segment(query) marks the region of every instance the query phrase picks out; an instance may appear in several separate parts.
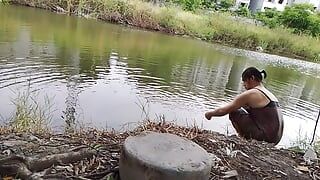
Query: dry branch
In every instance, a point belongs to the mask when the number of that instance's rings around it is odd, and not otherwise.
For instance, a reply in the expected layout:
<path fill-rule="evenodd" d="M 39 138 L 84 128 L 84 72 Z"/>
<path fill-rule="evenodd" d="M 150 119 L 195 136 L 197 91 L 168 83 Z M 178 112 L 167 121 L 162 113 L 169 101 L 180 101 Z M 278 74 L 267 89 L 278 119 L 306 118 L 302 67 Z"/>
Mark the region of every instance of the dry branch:
<path fill-rule="evenodd" d="M 92 158 L 95 153 L 96 155 L 96 152 L 92 150 L 86 149 L 81 149 L 80 151 L 49 155 L 44 157 L 27 157 L 20 155 L 14 155 L 6 158 L 0 159 L 0 172 L 1 176 L 17 176 L 22 179 L 26 179 L 30 178 L 33 179 L 35 178 L 31 178 L 34 173 L 40 171 L 44 170 L 51 167 L 51 166 L 58 165 L 63 165 L 79 161 L 83 159 L 90 158 Z"/>

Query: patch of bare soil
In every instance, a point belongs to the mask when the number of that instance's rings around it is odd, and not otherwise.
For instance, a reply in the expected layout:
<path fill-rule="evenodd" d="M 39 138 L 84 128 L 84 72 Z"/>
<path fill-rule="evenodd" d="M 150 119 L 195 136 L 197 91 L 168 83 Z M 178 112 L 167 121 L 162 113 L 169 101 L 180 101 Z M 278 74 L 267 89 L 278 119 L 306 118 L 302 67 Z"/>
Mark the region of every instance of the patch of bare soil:
<path fill-rule="evenodd" d="M 135 135 L 143 131 L 148 130 L 159 132 L 175 134 L 179 136 L 185 137 L 197 143 L 209 152 L 212 158 L 213 162 L 210 179 L 320 179 L 319 162 L 314 162 L 307 165 L 303 158 L 303 154 L 299 154 L 285 149 L 278 149 L 267 143 L 255 141 L 248 141 L 235 136 L 226 136 L 215 132 L 194 128 L 181 127 L 174 124 L 162 122 L 147 122 L 134 130 L 123 133 L 108 132 L 91 129 L 81 133 L 65 134 L 50 134 L 34 135 L 26 133 L 15 133 L 5 128 L 0 130 L 0 178 L 5 179 L 97 179 L 119 180 L 119 170 L 118 165 L 121 148 L 124 141 L 129 135 Z"/>

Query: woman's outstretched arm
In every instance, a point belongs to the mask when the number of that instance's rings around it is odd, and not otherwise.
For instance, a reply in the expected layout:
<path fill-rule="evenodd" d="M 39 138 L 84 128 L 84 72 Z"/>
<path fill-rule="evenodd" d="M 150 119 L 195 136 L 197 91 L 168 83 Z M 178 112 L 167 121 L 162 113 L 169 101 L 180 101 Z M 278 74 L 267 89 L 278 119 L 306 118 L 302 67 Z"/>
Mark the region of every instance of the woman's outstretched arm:
<path fill-rule="evenodd" d="M 248 104 L 249 96 L 251 93 L 248 91 L 245 92 L 235 97 L 235 99 L 224 106 L 218 108 L 212 111 L 209 111 L 205 113 L 205 117 L 209 120 L 214 116 L 223 116 L 232 112 Z"/>

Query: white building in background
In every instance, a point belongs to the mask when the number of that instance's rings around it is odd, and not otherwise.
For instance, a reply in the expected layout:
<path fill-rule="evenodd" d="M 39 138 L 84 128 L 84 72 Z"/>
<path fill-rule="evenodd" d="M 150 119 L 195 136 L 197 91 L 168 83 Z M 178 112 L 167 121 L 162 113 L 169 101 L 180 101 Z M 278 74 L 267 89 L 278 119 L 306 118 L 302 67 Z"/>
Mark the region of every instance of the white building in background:
<path fill-rule="evenodd" d="M 285 6 L 290 6 L 294 4 L 308 3 L 313 5 L 315 9 L 320 10 L 320 0 L 236 0 L 236 5 L 235 3 L 236 8 L 243 7 L 241 6 L 248 7 L 249 7 L 251 11 L 255 12 L 260 11 L 265 11 L 265 9 L 272 9 L 274 8 L 278 10 L 279 11 L 283 11 L 285 8 Z"/>
<path fill-rule="evenodd" d="M 254 12 L 260 11 L 264 11 L 266 9 L 272 9 L 274 8 L 278 10 L 279 11 L 283 11 L 285 7 L 287 4 L 288 0 L 251 0 L 251 3 L 250 0 L 237 0 L 235 5 L 237 9 L 238 8 L 243 6 L 248 7 L 250 6 L 250 10 L 251 10 Z"/>
<path fill-rule="evenodd" d="M 320 10 L 320 0 L 288 0 L 288 5 L 290 5 L 302 3 L 308 3 L 313 5 L 313 6 L 316 10 Z"/>
<path fill-rule="evenodd" d="M 288 0 L 264 0 L 262 8 L 263 10 L 268 9 L 272 9 L 274 8 L 278 10 L 278 11 L 282 11 L 284 10 L 286 5 L 287 5 Z"/>
<path fill-rule="evenodd" d="M 236 0 L 235 5 L 236 8 L 243 7 L 248 7 L 249 5 L 250 0 Z"/>

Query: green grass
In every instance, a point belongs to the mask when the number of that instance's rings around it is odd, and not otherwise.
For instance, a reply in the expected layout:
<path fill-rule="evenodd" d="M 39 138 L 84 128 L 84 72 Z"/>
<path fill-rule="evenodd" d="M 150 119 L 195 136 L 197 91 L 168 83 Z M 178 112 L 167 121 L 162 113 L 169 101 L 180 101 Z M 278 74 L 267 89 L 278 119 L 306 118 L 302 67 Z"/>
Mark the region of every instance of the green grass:
<path fill-rule="evenodd" d="M 3 4 L 7 4 L 11 1 L 9 0 L 0 0 L 0 5 Z"/>
<path fill-rule="evenodd" d="M 9 126 L 13 131 L 18 132 L 28 132 L 32 133 L 41 134 L 51 131 L 49 125 L 53 116 L 53 109 L 52 98 L 45 96 L 43 99 L 44 103 L 41 103 L 39 99 L 35 99 L 38 97 L 38 94 L 30 91 L 30 87 L 26 91 L 20 92 L 16 94 L 18 96 L 12 100 L 12 103 L 15 107 L 15 111 L 9 121 Z"/>
<path fill-rule="evenodd" d="M 63 8 L 67 13 L 71 14 L 84 16 L 122 24 L 126 24 L 147 29 L 165 32 L 173 34 L 185 35 L 211 42 L 217 42 L 240 48 L 255 50 L 257 46 L 262 46 L 265 52 L 304 59 L 310 61 L 318 62 L 320 59 L 320 44 L 319 40 L 310 36 L 292 34 L 289 30 L 281 28 L 271 29 L 251 24 L 244 24 L 243 22 L 232 19 L 229 14 L 217 13 L 208 13 L 200 12 L 196 13 L 183 11 L 181 8 L 173 6 L 165 7 L 160 7 L 147 2 L 143 2 L 138 0 L 47 0 L 10 0 L 10 3 L 27 5 L 51 10 L 55 10 L 59 7 Z"/>

